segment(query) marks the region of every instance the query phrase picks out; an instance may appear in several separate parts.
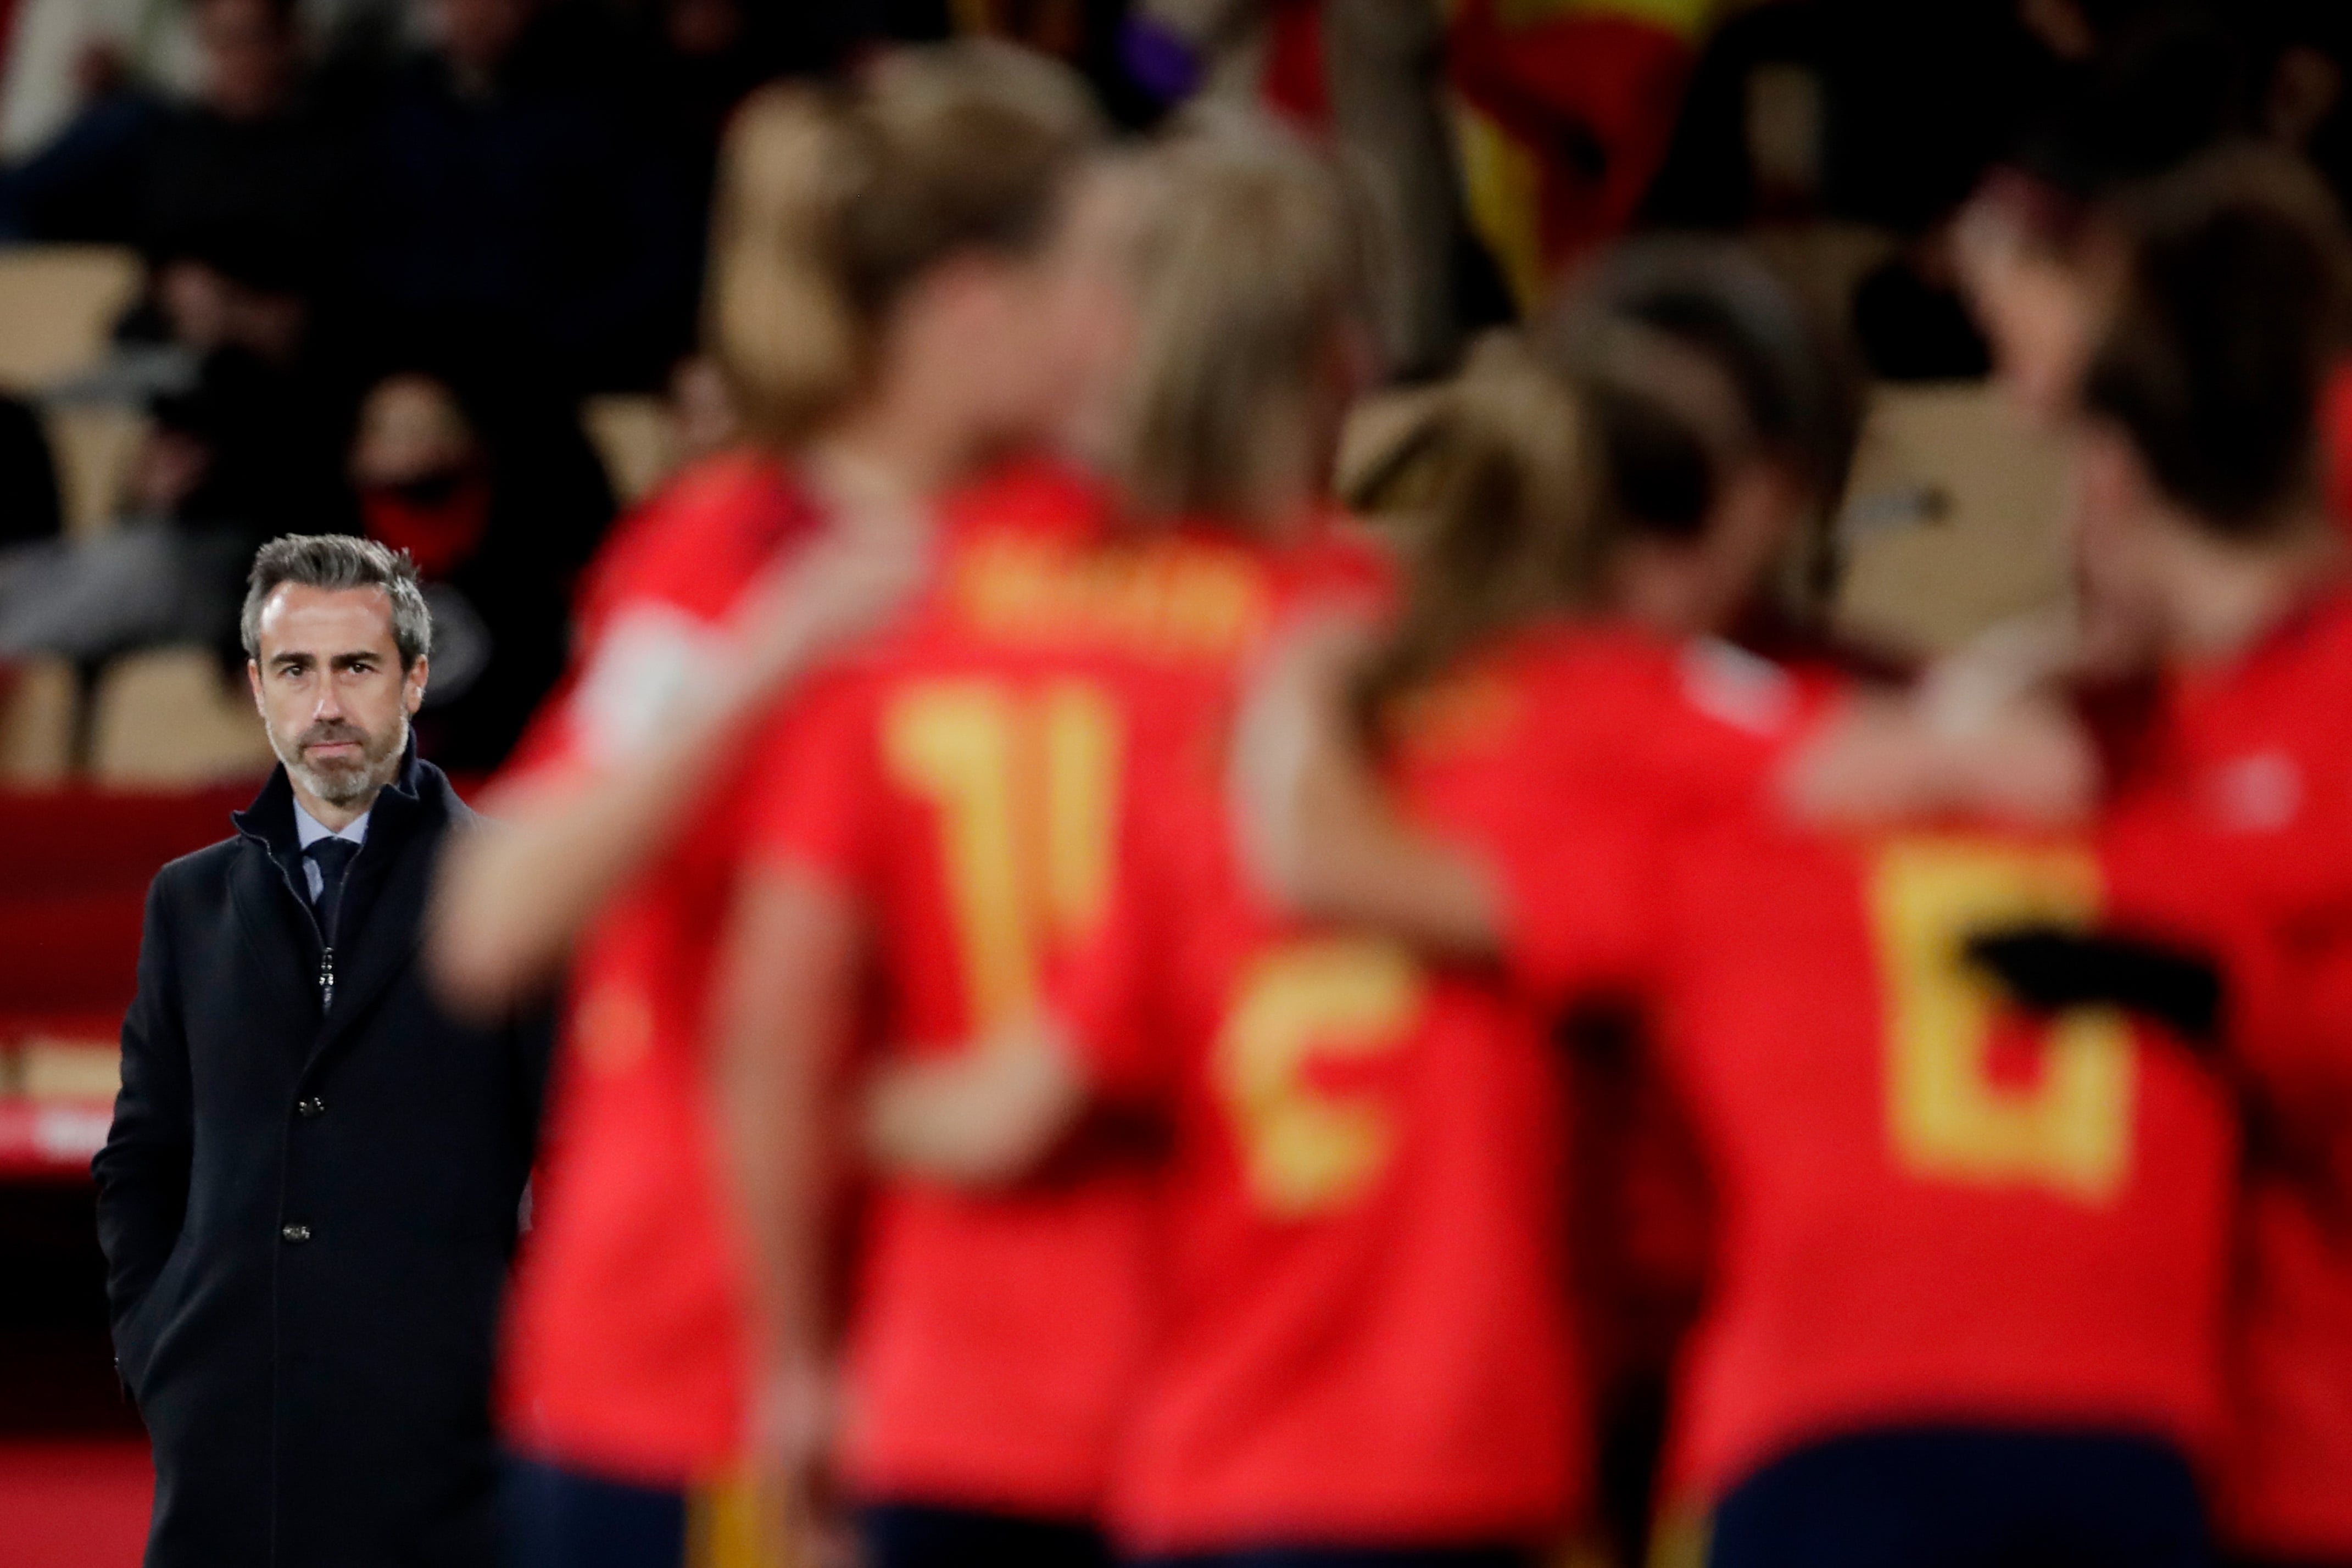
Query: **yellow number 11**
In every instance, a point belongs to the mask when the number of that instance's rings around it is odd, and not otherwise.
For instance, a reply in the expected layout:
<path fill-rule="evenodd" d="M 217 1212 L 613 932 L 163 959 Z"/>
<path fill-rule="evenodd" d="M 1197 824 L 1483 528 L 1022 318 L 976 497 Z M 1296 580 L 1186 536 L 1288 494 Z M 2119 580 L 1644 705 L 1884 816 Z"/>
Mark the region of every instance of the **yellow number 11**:
<path fill-rule="evenodd" d="M 1099 685 L 1061 679 L 1025 690 L 1002 679 L 960 678 L 917 683 L 898 692 L 885 712 L 881 738 L 886 767 L 894 782 L 931 802 L 938 813 L 942 857 L 971 1024 L 984 1030 L 1037 1004 L 1046 946 L 1082 937 L 1101 918 L 1110 892 L 1122 745 L 1118 710 Z"/>

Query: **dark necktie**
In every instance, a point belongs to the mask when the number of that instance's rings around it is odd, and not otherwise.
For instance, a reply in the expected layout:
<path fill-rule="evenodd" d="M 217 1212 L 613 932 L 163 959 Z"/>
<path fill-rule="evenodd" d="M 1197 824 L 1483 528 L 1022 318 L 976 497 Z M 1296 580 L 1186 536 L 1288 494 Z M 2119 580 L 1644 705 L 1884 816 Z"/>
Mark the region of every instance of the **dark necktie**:
<path fill-rule="evenodd" d="M 302 852 L 318 868 L 320 874 L 320 890 L 314 900 L 324 941 L 331 947 L 335 944 L 341 891 L 347 871 L 361 846 L 346 838 L 328 837 L 315 841 Z"/>

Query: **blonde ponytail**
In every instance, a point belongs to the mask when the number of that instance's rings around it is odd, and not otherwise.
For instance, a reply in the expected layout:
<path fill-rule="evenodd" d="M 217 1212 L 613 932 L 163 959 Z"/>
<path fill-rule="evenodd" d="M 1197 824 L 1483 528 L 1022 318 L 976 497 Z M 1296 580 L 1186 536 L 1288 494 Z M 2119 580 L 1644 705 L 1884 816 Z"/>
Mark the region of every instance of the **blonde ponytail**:
<path fill-rule="evenodd" d="M 1516 347 L 1488 347 L 1450 384 L 1414 439 L 1419 479 L 1428 497 L 1408 554 L 1406 607 L 1387 645 L 1370 669 L 1361 690 L 1363 714 L 1372 720 L 1395 698 L 1440 674 L 1486 639 L 1537 617 L 1586 611 L 1599 600 L 1607 542 L 1602 531 L 1601 480 L 1585 410 L 1566 383 Z"/>
<path fill-rule="evenodd" d="M 855 390 L 866 355 L 859 327 L 844 286 L 839 257 L 842 218 L 856 178 L 855 155 L 845 114 L 818 89 L 772 86 L 754 94 L 739 109 L 726 138 L 714 210 L 706 339 L 748 427 L 764 442 L 783 445 L 803 438 Z"/>
<path fill-rule="evenodd" d="M 1339 363 L 1351 329 L 1368 344 L 1371 268 L 1349 189 L 1333 167 L 1273 122 L 1238 116 L 1201 124 L 1155 154 L 1160 183 L 1143 242 L 1139 337 L 1124 430 L 1122 469 L 1138 509 L 1161 517 L 1212 516 L 1237 524 L 1275 520 L 1323 494 L 1346 395 Z"/>
<path fill-rule="evenodd" d="M 1060 64 L 1003 44 L 965 41 L 893 52 L 846 89 L 781 85 L 758 91 L 736 113 L 722 152 L 705 310 L 706 342 L 756 436 L 777 446 L 800 442 L 828 420 L 866 382 L 885 319 L 904 291 L 929 268 L 966 247 L 1024 255 L 1046 237 L 1070 175 L 1102 132 L 1084 84 Z"/>

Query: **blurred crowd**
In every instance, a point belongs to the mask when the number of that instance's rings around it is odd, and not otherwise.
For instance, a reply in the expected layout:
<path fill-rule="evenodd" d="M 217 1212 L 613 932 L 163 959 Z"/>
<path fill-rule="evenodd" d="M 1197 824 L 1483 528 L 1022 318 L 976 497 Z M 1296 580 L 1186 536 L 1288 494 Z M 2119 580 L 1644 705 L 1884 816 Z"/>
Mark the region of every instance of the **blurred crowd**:
<path fill-rule="evenodd" d="M 289 529 L 360 529 L 415 552 L 477 651 L 446 666 L 433 720 L 444 756 L 463 769 L 495 765 L 557 668 L 540 648 L 615 507 L 577 416 L 584 394 L 663 392 L 700 408 L 688 445 L 723 441 L 727 422 L 694 358 L 715 150 L 730 112 L 762 80 L 829 73 L 887 40 L 994 32 L 1073 61 L 1118 123 L 1142 128 L 1193 97 L 1252 99 L 1330 140 L 1363 178 L 1387 265 L 1378 323 L 1391 377 L 1416 382 L 1449 371 L 1477 330 L 1521 316 L 1561 273 L 1612 235 L 1641 226 L 1862 235 L 1862 265 L 1829 286 L 1881 377 L 1980 376 L 1990 361 L 1957 291 L 1955 216 L 1992 166 L 2021 168 L 2063 195 L 2161 165 L 2225 132 L 2248 131 L 2304 149 L 2340 187 L 2352 174 L 2343 8 L 2310 0 L 1929 0 L 1893 6 L 1859 0 L 13 0 L 0 13 L 0 241 L 134 246 L 147 280 L 93 392 L 142 404 L 152 423 L 121 505 L 125 518 L 168 525 L 84 552 L 43 546 L 0 561 L 0 653 L 50 652 L 89 664 L 148 641 L 229 643 L 225 562 Z M 57 534 L 55 465 L 26 409 L 0 402 L 0 548 Z"/>

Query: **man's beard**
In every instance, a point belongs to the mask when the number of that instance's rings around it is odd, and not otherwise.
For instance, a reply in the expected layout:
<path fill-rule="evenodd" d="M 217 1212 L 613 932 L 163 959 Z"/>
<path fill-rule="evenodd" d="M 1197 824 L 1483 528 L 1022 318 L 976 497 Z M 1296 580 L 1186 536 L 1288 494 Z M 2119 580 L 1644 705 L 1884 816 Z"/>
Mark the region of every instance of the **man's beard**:
<path fill-rule="evenodd" d="M 310 727 L 290 745 L 272 728 L 268 731 L 271 746 L 292 778 L 322 802 L 341 809 L 362 805 L 390 781 L 405 749 L 409 720 L 404 711 L 381 736 L 373 736 L 347 721 L 325 721 Z M 361 757 L 350 760 L 337 759 L 315 762 L 308 758 L 305 748 L 313 745 L 349 741 L 362 746 Z"/>

